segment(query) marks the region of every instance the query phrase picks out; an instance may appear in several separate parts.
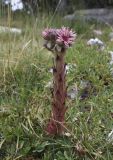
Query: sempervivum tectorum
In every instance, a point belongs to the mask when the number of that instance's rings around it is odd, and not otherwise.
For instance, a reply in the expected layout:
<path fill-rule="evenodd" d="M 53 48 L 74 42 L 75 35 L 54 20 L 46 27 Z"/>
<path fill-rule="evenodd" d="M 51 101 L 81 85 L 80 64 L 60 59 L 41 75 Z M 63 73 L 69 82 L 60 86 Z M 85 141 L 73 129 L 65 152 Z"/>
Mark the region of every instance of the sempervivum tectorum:
<path fill-rule="evenodd" d="M 65 102 L 67 94 L 66 89 L 66 83 L 65 79 L 66 75 L 65 69 L 66 65 L 65 66 L 64 56 L 66 52 L 67 49 L 74 43 L 76 36 L 76 35 L 73 31 L 68 28 L 64 27 L 60 28 L 62 29 L 45 29 L 42 33 L 42 35 L 45 41 L 44 43 L 44 47 L 46 48 L 54 54 L 54 58 L 53 75 L 53 93 L 52 108 L 51 117 L 47 125 L 46 130 L 50 135 L 59 135 L 63 134 L 65 126 L 64 128 L 64 126 L 65 120 L 64 122 L 66 109 Z"/>

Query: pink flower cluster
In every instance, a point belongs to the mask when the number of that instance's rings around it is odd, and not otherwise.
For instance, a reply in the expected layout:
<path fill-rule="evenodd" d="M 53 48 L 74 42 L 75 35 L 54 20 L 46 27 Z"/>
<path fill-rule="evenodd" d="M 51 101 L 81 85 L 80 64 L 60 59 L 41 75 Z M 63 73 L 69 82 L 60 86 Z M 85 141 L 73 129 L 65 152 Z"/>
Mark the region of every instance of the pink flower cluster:
<path fill-rule="evenodd" d="M 51 29 L 45 29 L 42 33 L 42 35 L 45 40 L 45 44 L 44 46 L 48 49 L 52 51 L 56 51 L 61 52 L 70 47 L 74 42 L 76 37 L 76 33 L 69 29 L 70 28 L 63 27 L 60 29 L 55 29 L 49 28 Z"/>
<path fill-rule="evenodd" d="M 57 33 L 57 29 L 54 29 L 50 28 L 50 29 L 46 28 L 42 33 L 43 38 L 46 40 L 55 40 L 56 38 Z"/>

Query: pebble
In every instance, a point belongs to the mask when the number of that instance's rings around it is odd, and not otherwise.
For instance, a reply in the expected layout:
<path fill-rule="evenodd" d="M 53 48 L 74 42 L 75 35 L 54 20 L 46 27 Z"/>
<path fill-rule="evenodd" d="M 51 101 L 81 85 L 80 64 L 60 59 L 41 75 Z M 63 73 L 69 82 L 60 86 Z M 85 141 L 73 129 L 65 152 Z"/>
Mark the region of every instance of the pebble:
<path fill-rule="evenodd" d="M 68 99 L 69 98 L 73 100 L 77 97 L 78 93 L 78 89 L 76 84 L 72 86 L 71 86 L 67 92 Z"/>
<path fill-rule="evenodd" d="M 113 32 L 109 33 L 110 42 L 111 41 L 113 41 Z"/>
<path fill-rule="evenodd" d="M 87 41 L 87 45 L 89 45 L 93 46 L 94 45 L 103 46 L 104 44 L 100 39 L 96 38 L 95 39 L 91 38 L 91 39 Z"/>
<path fill-rule="evenodd" d="M 109 51 L 108 54 L 109 52 L 111 56 L 110 65 L 112 65 L 113 63 L 113 51 Z"/>
<path fill-rule="evenodd" d="M 5 33 L 11 32 L 9 33 L 14 33 L 21 34 L 22 32 L 22 30 L 18 28 L 13 28 L 2 26 L 0 26 L 0 33 L 7 32 Z"/>
<path fill-rule="evenodd" d="M 7 5 L 11 4 L 11 9 L 12 11 L 21 10 L 25 7 L 24 6 L 22 2 L 22 0 L 4 0 L 4 3 Z"/>

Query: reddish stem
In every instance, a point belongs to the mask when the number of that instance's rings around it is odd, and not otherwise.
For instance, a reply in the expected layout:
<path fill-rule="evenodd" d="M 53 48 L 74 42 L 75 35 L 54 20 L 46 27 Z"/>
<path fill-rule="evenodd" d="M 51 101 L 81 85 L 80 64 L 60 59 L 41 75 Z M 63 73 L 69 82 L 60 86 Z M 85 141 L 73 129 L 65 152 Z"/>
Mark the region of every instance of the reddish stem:
<path fill-rule="evenodd" d="M 64 131 L 64 122 L 66 109 L 65 105 L 66 95 L 66 91 L 65 74 L 65 67 L 64 58 L 64 54 L 59 54 L 61 55 L 56 55 L 55 58 L 53 71 L 54 81 L 53 88 L 54 86 L 53 94 L 53 98 L 52 109 L 51 118 L 47 127 L 47 130 L 48 134 L 53 135 L 61 135 Z"/>

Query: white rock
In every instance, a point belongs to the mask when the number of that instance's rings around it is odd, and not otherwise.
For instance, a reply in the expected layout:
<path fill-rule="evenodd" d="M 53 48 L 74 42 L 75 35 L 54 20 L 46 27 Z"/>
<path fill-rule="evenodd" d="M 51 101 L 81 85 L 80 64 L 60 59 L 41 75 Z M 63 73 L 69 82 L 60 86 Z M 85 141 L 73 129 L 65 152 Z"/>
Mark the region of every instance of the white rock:
<path fill-rule="evenodd" d="M 87 45 L 91 46 L 95 46 L 102 47 L 104 46 L 104 44 L 100 39 L 96 38 L 95 39 L 91 38 L 91 39 L 87 41 Z"/>
<path fill-rule="evenodd" d="M 11 9 L 12 11 L 21 10 L 24 8 L 22 1 L 23 0 L 5 0 L 4 2 L 6 5 L 11 4 Z"/>
<path fill-rule="evenodd" d="M 97 45 L 101 46 L 105 45 L 104 44 L 100 39 L 96 38 L 95 37 L 95 41 Z"/>
<path fill-rule="evenodd" d="M 113 32 L 111 32 L 110 34 L 109 32 L 109 37 L 112 42 L 113 40 Z"/>
<path fill-rule="evenodd" d="M 3 26 L 0 26 L 0 33 L 5 32 L 7 33 L 8 32 L 20 34 L 22 33 L 22 30 L 17 28 L 11 28 Z"/>
<path fill-rule="evenodd" d="M 76 83 L 75 85 L 70 87 L 70 88 L 67 92 L 67 96 L 71 99 L 73 100 L 77 97 L 78 93 L 78 89 Z"/>
<path fill-rule="evenodd" d="M 87 45 L 95 45 L 95 39 L 91 39 L 87 41 Z"/>
<path fill-rule="evenodd" d="M 23 4 L 21 0 L 11 0 L 11 7 L 12 11 L 21 10 L 23 9 Z"/>
<path fill-rule="evenodd" d="M 112 65 L 113 63 L 113 51 L 109 51 L 108 54 L 109 52 L 111 56 L 110 65 Z"/>

